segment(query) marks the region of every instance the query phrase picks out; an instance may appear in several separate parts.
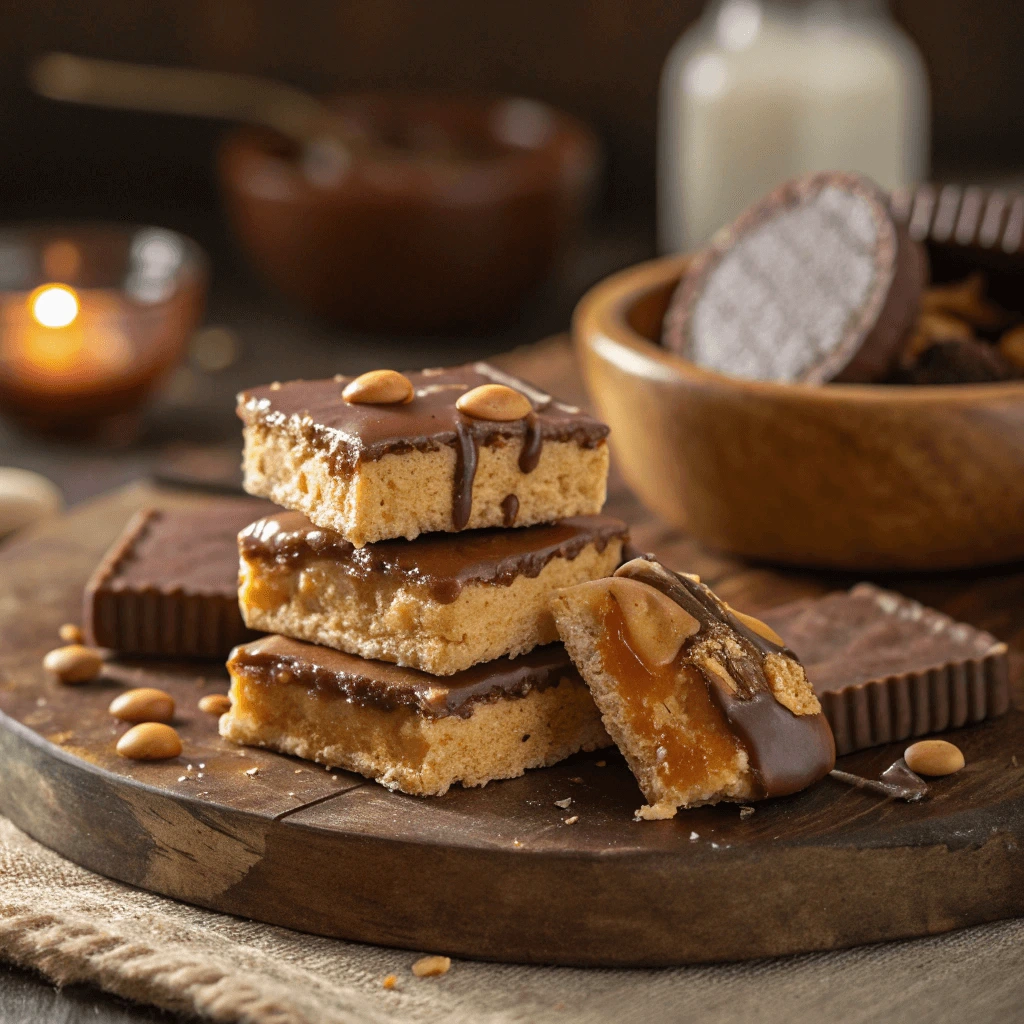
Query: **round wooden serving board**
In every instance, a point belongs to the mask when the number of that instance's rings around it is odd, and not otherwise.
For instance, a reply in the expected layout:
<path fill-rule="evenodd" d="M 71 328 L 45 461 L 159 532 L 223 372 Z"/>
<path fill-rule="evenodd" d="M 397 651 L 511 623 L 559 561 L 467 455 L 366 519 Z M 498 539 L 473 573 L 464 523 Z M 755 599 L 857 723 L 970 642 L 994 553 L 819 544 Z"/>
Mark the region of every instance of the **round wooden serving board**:
<path fill-rule="evenodd" d="M 560 766 L 473 790 L 454 789 L 442 798 L 421 799 L 394 794 L 358 776 L 259 750 L 239 749 L 219 738 L 215 720 L 195 707 L 202 694 L 227 690 L 223 666 L 206 663 L 112 663 L 101 682 L 68 688 L 45 678 L 39 663 L 65 621 L 79 621 L 82 583 L 138 506 L 207 500 L 136 486 L 93 502 L 0 551 L 0 810 L 33 837 L 87 868 L 137 886 L 213 909 L 320 934 L 461 956 L 526 962 L 592 965 L 659 965 L 759 957 L 921 935 L 1024 913 L 1024 715 L 1019 711 L 953 736 L 967 756 L 966 770 L 933 784 L 931 797 L 919 804 L 892 803 L 828 779 L 802 795 L 763 804 L 742 820 L 735 804 L 681 813 L 671 821 L 635 822 L 632 816 L 643 797 L 615 751 L 579 756 Z M 133 763 L 115 755 L 114 744 L 123 729 L 105 711 L 118 689 L 136 685 L 161 686 L 176 698 L 185 753 L 170 763 Z M 840 767 L 875 777 L 900 754 L 899 745 L 846 757 Z M 568 796 L 574 801 L 567 812 L 554 804 Z"/>

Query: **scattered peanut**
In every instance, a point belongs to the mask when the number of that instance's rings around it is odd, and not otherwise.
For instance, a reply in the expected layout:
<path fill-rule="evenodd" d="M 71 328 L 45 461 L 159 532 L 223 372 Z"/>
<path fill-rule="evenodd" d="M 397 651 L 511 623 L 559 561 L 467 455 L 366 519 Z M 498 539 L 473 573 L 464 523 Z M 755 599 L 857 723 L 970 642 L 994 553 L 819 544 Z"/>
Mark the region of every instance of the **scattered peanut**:
<path fill-rule="evenodd" d="M 181 754 L 182 746 L 180 735 L 170 726 L 162 723 L 148 722 L 133 726 L 119 740 L 116 745 L 117 753 L 123 757 L 135 760 L 160 760 L 172 758 Z"/>
<path fill-rule="evenodd" d="M 374 370 L 356 377 L 343 389 L 342 396 L 345 400 L 353 404 L 403 404 L 411 402 L 414 395 L 413 386 L 409 379 L 399 372 L 391 370 Z"/>
<path fill-rule="evenodd" d="M 103 663 L 100 651 L 78 644 L 72 644 L 49 651 L 43 660 L 43 668 L 57 676 L 60 682 L 67 684 L 75 684 L 94 680 L 100 673 Z"/>
<path fill-rule="evenodd" d="M 231 709 L 231 702 L 228 694 L 208 694 L 202 697 L 198 703 L 199 710 L 205 713 L 219 716 L 227 712 Z"/>
<path fill-rule="evenodd" d="M 928 776 L 944 776 L 957 772 L 965 766 L 965 760 L 963 754 L 957 746 L 944 740 L 923 740 L 913 744 L 905 750 L 904 758 L 911 771 Z"/>
<path fill-rule="evenodd" d="M 421 958 L 412 965 L 412 973 L 417 977 L 433 977 L 446 974 L 450 970 L 451 962 L 450 957 L 434 955 Z"/>
<path fill-rule="evenodd" d="M 472 389 L 460 396 L 456 402 L 456 407 L 460 412 L 477 419 L 505 422 L 521 419 L 532 412 L 532 406 L 528 398 L 522 393 L 504 385 L 496 384 L 485 384 Z"/>
<path fill-rule="evenodd" d="M 72 623 L 64 623 L 59 629 L 58 634 L 61 640 L 66 644 L 81 644 L 83 640 L 83 635 L 81 629 L 76 625 Z"/>
<path fill-rule="evenodd" d="M 172 697 L 162 690 L 147 687 L 128 690 L 114 698 L 108 709 L 112 716 L 123 721 L 135 723 L 150 722 L 169 722 L 174 715 L 175 703 Z"/>
<path fill-rule="evenodd" d="M 386 975 L 382 981 L 382 986 L 384 989 L 391 990 L 395 988 L 397 983 L 397 976 L 393 974 Z"/>

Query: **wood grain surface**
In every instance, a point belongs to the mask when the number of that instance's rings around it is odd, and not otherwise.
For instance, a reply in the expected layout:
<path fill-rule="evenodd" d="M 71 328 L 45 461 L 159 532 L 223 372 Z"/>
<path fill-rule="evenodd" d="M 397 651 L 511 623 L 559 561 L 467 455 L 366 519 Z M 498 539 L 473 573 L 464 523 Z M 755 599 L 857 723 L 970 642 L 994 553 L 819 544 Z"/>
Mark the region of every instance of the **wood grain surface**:
<path fill-rule="evenodd" d="M 1024 715 L 1016 709 L 999 720 L 950 734 L 968 758 L 963 772 L 933 784 L 930 798 L 918 805 L 888 802 L 828 779 L 802 795 L 762 804 L 745 819 L 734 805 L 685 812 L 669 822 L 633 822 L 643 796 L 615 751 L 579 756 L 555 768 L 430 800 L 393 794 L 360 777 L 263 751 L 236 748 L 218 738 L 215 720 L 196 710 L 199 696 L 227 689 L 224 669 L 212 663 L 112 663 L 99 682 L 67 688 L 45 678 L 39 663 L 63 621 L 77 621 L 81 586 L 105 549 L 140 504 L 193 504 L 208 499 L 138 484 L 92 502 L 0 550 L 0 810 L 41 842 L 103 874 L 200 905 L 316 933 L 463 956 L 537 963 L 652 965 L 757 957 L 931 933 L 1024 913 Z M 849 577 L 782 573 L 715 555 L 641 510 L 615 475 L 608 508 L 633 522 L 636 542 L 679 568 L 698 572 L 731 603 L 748 610 L 847 585 Z M 1019 649 L 1024 632 L 1024 568 L 879 580 L 997 634 Z M 132 685 L 158 685 L 175 695 L 185 752 L 172 762 L 139 764 L 117 758 L 113 745 L 123 728 L 105 714 L 113 693 Z M 519 352 L 505 364 L 572 400 L 579 397 L 577 376 L 563 340 Z M 846 771 L 877 776 L 902 750 L 897 746 L 856 753 L 840 761 Z M 553 805 L 571 796 L 571 812 Z"/>

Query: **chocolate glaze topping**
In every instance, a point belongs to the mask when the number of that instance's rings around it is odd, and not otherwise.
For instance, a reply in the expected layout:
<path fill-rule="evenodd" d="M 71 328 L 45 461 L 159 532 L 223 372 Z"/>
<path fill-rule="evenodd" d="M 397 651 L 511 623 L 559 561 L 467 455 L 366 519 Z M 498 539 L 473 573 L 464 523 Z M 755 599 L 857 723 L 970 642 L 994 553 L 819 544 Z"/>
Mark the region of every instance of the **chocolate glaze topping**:
<path fill-rule="evenodd" d="M 356 548 L 338 534 L 315 526 L 299 512 L 280 512 L 251 524 L 237 538 L 242 555 L 248 560 L 274 561 L 284 564 L 301 564 L 315 558 L 329 558 L 359 580 L 377 577 L 427 587 L 433 599 L 446 604 L 456 600 L 466 584 L 480 582 L 508 586 L 518 576 L 536 577 L 554 557 L 573 559 L 587 546 L 593 545 L 602 551 L 613 538 L 626 538 L 627 528 L 623 521 L 604 515 L 571 517 L 552 524 L 537 525 L 515 530 L 493 529 L 473 530 L 457 534 L 437 533 L 422 535 L 414 541 L 399 539 L 384 541 Z"/>
<path fill-rule="evenodd" d="M 565 404 L 484 362 L 447 369 L 430 369 L 407 374 L 414 387 L 414 399 L 406 404 L 352 404 L 342 399 L 342 391 L 352 378 L 342 376 L 318 381 L 300 380 L 250 389 L 238 395 L 238 414 L 247 425 L 261 423 L 275 429 L 286 428 L 299 433 L 309 444 L 327 454 L 336 472 L 350 473 L 362 462 L 411 451 L 434 451 L 443 446 L 454 447 L 457 456 L 453 495 L 453 525 L 459 530 L 468 522 L 479 447 L 512 443 L 520 445 L 519 468 L 526 474 L 536 468 L 545 441 L 575 442 L 585 448 L 597 447 L 608 435 L 608 427 L 574 407 Z M 460 394 L 486 383 L 501 383 L 527 395 L 534 411 L 522 419 L 507 423 L 468 417 L 455 408 Z"/>
<path fill-rule="evenodd" d="M 700 630 L 682 644 L 681 656 L 709 639 L 732 639 L 732 651 L 723 646 L 714 652 L 738 687 L 732 692 L 714 672 L 706 671 L 697 660 L 693 665 L 701 672 L 711 696 L 748 752 L 752 771 L 765 797 L 782 796 L 802 790 L 828 773 L 835 765 L 835 748 L 830 728 L 823 714 L 797 715 L 775 699 L 763 663 L 770 654 L 798 661 L 794 653 L 753 631 L 740 621 L 710 589 L 693 578 L 673 572 L 654 560 L 642 559 L 625 564 L 616 574 L 648 584 L 670 598 L 700 622 Z"/>
<path fill-rule="evenodd" d="M 356 704 L 388 711 L 404 707 L 429 719 L 450 716 L 469 718 L 477 704 L 524 696 L 531 691 L 549 688 L 565 680 L 584 685 L 561 644 L 549 644 L 514 659 L 502 658 L 444 677 L 433 676 L 417 670 L 365 659 L 334 650 L 275 635 L 235 648 L 227 664 L 230 670 L 268 685 L 299 685 L 308 689 L 311 695 L 327 698 L 341 698 Z"/>

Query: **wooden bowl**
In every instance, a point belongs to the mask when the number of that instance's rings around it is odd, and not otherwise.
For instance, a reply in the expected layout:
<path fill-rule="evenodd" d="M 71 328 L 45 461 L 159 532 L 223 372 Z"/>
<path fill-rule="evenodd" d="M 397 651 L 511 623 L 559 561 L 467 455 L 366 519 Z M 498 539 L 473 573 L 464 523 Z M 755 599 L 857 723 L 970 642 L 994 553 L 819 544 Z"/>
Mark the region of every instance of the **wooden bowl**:
<path fill-rule="evenodd" d="M 529 100 L 371 94 L 339 97 L 332 102 L 356 136 L 370 141 L 366 151 L 357 154 L 344 172 L 328 182 L 309 179 L 292 146 L 277 136 L 248 129 L 235 132 L 222 145 L 219 162 L 222 190 L 231 225 L 255 270 L 294 303 L 344 326 L 373 331 L 431 332 L 487 325 L 508 315 L 550 274 L 565 243 L 581 220 L 595 180 L 598 150 L 591 131 L 568 115 Z"/>
<path fill-rule="evenodd" d="M 671 256 L 632 267 L 605 280 L 586 293 L 574 312 L 573 333 L 587 383 L 599 411 L 612 428 L 611 443 L 626 481 L 650 508 L 710 546 L 750 558 L 788 564 L 859 571 L 949 569 L 1024 558 L 1024 382 L 924 387 L 837 384 L 819 387 L 753 382 L 706 371 L 659 346 L 660 327 L 673 289 L 689 264 L 688 256 Z"/>

